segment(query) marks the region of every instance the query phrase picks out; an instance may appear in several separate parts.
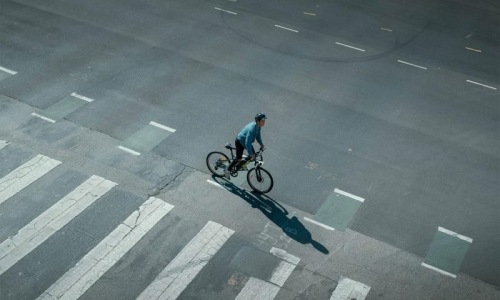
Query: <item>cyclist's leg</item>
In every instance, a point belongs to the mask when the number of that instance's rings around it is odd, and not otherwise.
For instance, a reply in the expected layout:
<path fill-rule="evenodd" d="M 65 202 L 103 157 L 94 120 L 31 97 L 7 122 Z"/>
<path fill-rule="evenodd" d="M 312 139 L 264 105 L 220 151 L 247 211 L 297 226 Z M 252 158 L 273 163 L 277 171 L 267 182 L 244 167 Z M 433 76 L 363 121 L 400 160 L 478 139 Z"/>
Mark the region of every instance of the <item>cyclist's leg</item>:
<path fill-rule="evenodd" d="M 236 152 L 236 159 L 228 166 L 227 170 L 232 170 L 242 159 L 244 148 L 244 146 L 240 143 L 238 139 L 235 140 Z"/>

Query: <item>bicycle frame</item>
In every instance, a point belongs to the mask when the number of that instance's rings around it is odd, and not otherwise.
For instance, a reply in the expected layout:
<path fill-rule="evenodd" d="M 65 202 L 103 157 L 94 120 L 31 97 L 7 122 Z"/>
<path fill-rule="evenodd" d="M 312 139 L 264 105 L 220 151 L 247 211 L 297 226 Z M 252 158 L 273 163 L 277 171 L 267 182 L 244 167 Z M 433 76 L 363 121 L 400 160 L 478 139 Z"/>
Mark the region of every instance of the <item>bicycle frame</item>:
<path fill-rule="evenodd" d="M 255 154 L 255 156 L 254 165 L 256 169 L 260 168 L 263 164 L 263 158 L 262 154 L 264 150 L 264 149 L 260 148 Z M 238 171 L 245 167 L 250 161 L 248 158 L 250 157 L 248 156 L 244 156 L 241 162 L 235 166 L 236 170 Z M 233 150 L 237 149 L 230 144 L 231 143 L 226 143 L 225 148 L 230 150 L 231 156 L 231 161 L 235 161 L 236 157 L 234 153 Z"/>

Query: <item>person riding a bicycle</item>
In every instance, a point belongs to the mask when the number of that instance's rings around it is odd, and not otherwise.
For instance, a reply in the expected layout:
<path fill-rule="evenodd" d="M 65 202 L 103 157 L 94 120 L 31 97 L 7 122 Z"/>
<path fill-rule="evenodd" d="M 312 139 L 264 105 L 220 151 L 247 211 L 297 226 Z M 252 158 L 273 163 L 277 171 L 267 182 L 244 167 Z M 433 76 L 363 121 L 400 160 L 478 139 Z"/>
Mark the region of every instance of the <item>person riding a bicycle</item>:
<path fill-rule="evenodd" d="M 264 146 L 261 135 L 261 129 L 265 124 L 267 118 L 264 113 L 257 113 L 255 117 L 255 121 L 248 124 L 240 131 L 235 140 L 236 152 L 236 158 L 228 167 L 225 171 L 224 175 L 226 179 L 230 179 L 230 175 L 236 165 L 242 161 L 243 153 L 246 148 L 251 160 L 255 160 L 255 151 L 252 144 L 256 139 L 262 149 Z"/>

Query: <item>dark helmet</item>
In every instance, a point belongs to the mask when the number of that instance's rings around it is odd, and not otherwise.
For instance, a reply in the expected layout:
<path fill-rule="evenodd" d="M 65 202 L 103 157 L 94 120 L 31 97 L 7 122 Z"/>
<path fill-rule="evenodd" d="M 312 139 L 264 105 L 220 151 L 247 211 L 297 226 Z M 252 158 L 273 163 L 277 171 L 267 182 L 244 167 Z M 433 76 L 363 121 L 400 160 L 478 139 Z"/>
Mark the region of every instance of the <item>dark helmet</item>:
<path fill-rule="evenodd" d="M 255 120 L 258 121 L 262 120 L 263 119 L 267 119 L 266 115 L 263 113 L 257 113 L 255 117 Z"/>

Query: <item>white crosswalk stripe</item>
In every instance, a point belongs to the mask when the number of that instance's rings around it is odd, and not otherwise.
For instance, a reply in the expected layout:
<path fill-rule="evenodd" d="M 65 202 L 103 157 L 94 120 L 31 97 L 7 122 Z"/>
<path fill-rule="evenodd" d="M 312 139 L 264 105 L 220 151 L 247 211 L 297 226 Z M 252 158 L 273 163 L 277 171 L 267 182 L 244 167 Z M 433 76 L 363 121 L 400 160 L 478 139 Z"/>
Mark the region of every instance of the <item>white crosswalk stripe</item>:
<path fill-rule="evenodd" d="M 103 195 L 117 184 L 98 176 L 92 176 L 73 191 L 71 192 L 34 220 L 21 229 L 17 235 L 6 240 L 0 244 L 0 275 L 6 271 L 21 259 L 45 241 L 56 232 L 63 227 Z"/>
<path fill-rule="evenodd" d="M 203 228 L 186 246 L 174 259 L 159 275 L 141 294 L 137 299 L 176 299 L 194 278 L 224 244 L 234 232 L 234 231 L 210 220 Z"/>
<path fill-rule="evenodd" d="M 14 195 L 41 177 L 50 171 L 58 165 L 62 163 L 61 162 L 40 154 L 15 169 L 4 177 L 0 179 L 0 204 L 7 200 Z"/>
<path fill-rule="evenodd" d="M 83 258 L 80 261 L 75 267 L 70 270 L 54 284 L 41 295 L 38 299 L 78 299 L 89 288 L 125 254 L 158 222 L 174 207 L 160 199 L 152 197 L 141 206 L 137 211 L 133 212 L 130 216 Z"/>
<path fill-rule="evenodd" d="M 1 140 L 0 141 L 0 150 L 10 144 L 9 143 L 9 142 Z"/>

